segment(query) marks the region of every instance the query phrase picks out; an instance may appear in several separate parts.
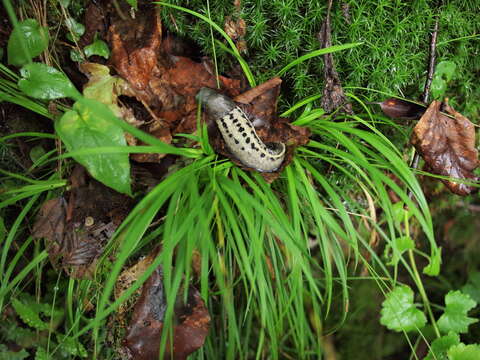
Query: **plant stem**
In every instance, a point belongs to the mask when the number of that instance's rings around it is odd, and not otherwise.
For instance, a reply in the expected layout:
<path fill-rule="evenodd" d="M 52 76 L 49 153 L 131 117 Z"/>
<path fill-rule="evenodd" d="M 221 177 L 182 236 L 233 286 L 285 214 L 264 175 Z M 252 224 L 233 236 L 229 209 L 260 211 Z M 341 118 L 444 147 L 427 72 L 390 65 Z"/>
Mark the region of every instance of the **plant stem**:
<path fill-rule="evenodd" d="M 414 276 L 414 280 L 420 293 L 423 302 L 426 309 L 432 325 L 434 329 L 436 335 L 439 339 L 441 337 L 435 318 L 431 309 L 430 303 L 424 287 L 417 268 L 412 249 L 408 250 L 409 260 L 413 270 Z M 406 236 L 410 239 L 409 223 L 408 218 L 408 213 L 409 212 L 405 211 L 405 218 Z"/>

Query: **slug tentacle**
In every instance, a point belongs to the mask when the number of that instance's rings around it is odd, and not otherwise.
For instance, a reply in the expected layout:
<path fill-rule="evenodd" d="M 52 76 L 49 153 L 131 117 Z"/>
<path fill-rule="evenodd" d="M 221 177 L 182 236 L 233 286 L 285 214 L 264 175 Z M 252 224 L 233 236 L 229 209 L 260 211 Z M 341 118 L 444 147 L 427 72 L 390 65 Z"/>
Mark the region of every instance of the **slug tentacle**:
<path fill-rule="evenodd" d="M 244 165 L 255 169 L 261 172 L 272 172 L 278 169 L 281 165 L 285 157 L 286 146 L 282 143 L 274 143 L 268 146 L 258 137 L 250 120 L 243 110 L 237 106 L 231 99 L 208 88 L 202 88 L 197 95 L 198 100 L 205 105 L 209 116 L 214 119 L 230 152 Z"/>

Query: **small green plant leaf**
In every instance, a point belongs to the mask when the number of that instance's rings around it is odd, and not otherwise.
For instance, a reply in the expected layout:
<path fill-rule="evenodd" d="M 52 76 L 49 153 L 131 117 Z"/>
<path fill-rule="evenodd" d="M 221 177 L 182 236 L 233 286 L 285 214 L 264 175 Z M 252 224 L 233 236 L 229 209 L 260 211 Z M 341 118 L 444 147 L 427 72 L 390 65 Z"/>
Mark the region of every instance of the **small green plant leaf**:
<path fill-rule="evenodd" d="M 455 345 L 448 350 L 448 360 L 476 360 L 480 359 L 480 345 L 476 344 L 467 345 L 460 343 L 461 344 Z"/>
<path fill-rule="evenodd" d="M 458 334 L 451 332 L 449 334 L 436 339 L 431 343 L 431 347 L 428 355 L 423 360 L 448 360 L 447 352 L 452 346 L 460 344 L 460 338 Z"/>
<path fill-rule="evenodd" d="M 81 97 L 81 95 L 67 77 L 60 71 L 54 68 L 41 63 L 33 63 L 24 66 L 21 70 L 22 79 L 19 80 L 18 85 L 21 90 L 29 96 L 40 99 L 49 100 L 66 97 L 70 97 L 74 99 Z"/>
<path fill-rule="evenodd" d="M 66 25 L 69 30 L 69 33 L 67 33 L 67 39 L 73 42 L 74 42 L 78 41 L 85 31 L 85 26 L 74 19 L 72 18 L 67 18 L 65 21 Z"/>
<path fill-rule="evenodd" d="M 50 360 L 46 350 L 44 348 L 40 347 L 38 347 L 35 356 L 35 360 Z"/>
<path fill-rule="evenodd" d="M 74 338 L 69 336 L 57 335 L 57 339 L 60 345 L 60 346 L 64 351 L 73 356 L 77 356 L 83 358 L 87 358 L 88 354 L 84 346 Z"/>
<path fill-rule="evenodd" d="M 401 236 L 403 237 L 398 237 L 393 240 L 387 249 L 391 249 L 392 253 L 391 260 L 388 264 L 389 265 L 397 265 L 400 259 L 400 257 L 405 251 L 414 249 L 415 247 L 414 241 L 409 237 L 407 236 Z"/>
<path fill-rule="evenodd" d="M 476 271 L 477 272 L 470 273 L 468 279 L 467 283 L 463 286 L 461 290 L 464 294 L 468 294 L 472 299 L 478 303 L 480 302 L 480 272 Z"/>
<path fill-rule="evenodd" d="M 439 328 L 442 332 L 447 333 L 451 331 L 458 333 L 464 333 L 468 332 L 468 326 L 479 321 L 477 319 L 468 317 L 467 315 L 468 311 L 474 308 L 477 304 L 470 296 L 457 290 L 458 291 L 450 291 L 445 297 L 445 301 L 446 307 L 443 315 L 439 318 L 438 323 Z"/>
<path fill-rule="evenodd" d="M 435 75 L 441 76 L 446 82 L 448 82 L 452 80 L 455 73 L 456 68 L 456 64 L 452 61 L 440 61 L 436 66 L 435 71 Z"/>
<path fill-rule="evenodd" d="M 127 146 L 123 130 L 110 119 L 115 116 L 107 106 L 103 104 L 93 100 L 83 98 L 74 104 L 72 110 L 66 112 L 55 124 L 56 131 L 70 152 L 85 149 L 94 149 L 98 147 L 125 147 Z M 96 153 L 89 155 L 80 155 L 74 156 L 74 159 L 86 167 L 93 177 L 108 186 L 122 193 L 131 195 L 130 182 L 130 168 L 129 157 L 127 153 L 108 153 L 106 154 Z"/>
<path fill-rule="evenodd" d="M 438 276 L 440 272 L 440 266 L 442 262 L 442 248 L 440 247 L 438 248 L 434 248 L 432 249 L 432 253 L 429 260 L 430 261 L 428 265 L 423 268 L 423 273 L 430 276 Z"/>
<path fill-rule="evenodd" d="M 107 44 L 102 40 L 97 38 L 97 35 L 95 35 L 95 39 L 93 43 L 89 45 L 85 46 L 83 50 L 86 57 L 88 58 L 91 56 L 96 55 L 106 58 L 104 59 L 108 59 L 110 55 L 110 51 Z"/>
<path fill-rule="evenodd" d="M 381 324 L 394 331 L 407 331 L 417 330 L 425 325 L 427 320 L 423 312 L 416 308 L 416 306 L 413 302 L 414 298 L 414 294 L 410 287 L 406 286 L 396 286 L 386 297 L 386 298 L 382 304 L 381 317 Z"/>
<path fill-rule="evenodd" d="M 23 349 L 18 352 L 10 351 L 5 344 L 0 344 L 0 359 L 5 360 L 22 360 L 27 358 L 31 355 L 24 349 Z"/>
<path fill-rule="evenodd" d="M 39 55 L 47 48 L 49 39 L 48 34 L 48 30 L 46 27 L 42 27 L 35 19 L 27 19 L 18 23 L 17 27 L 13 30 L 10 36 L 7 47 L 8 57 L 8 63 L 12 65 L 19 66 L 26 64 L 31 61 L 31 59 Z"/>
<path fill-rule="evenodd" d="M 30 307 L 24 304 L 16 299 L 12 299 L 12 305 L 14 309 L 18 315 L 22 320 L 25 323 L 29 326 L 38 330 L 44 330 L 48 329 L 48 325 L 40 319 L 39 314 Z"/>
<path fill-rule="evenodd" d="M 85 58 L 82 52 L 76 49 L 71 49 L 70 52 L 70 59 L 75 62 L 81 62 L 85 61 Z"/>
<path fill-rule="evenodd" d="M 452 80 L 454 74 L 456 69 L 456 64 L 451 61 L 442 61 L 437 64 L 431 86 L 431 93 L 434 99 L 440 99 L 444 97 L 447 87 L 448 82 Z"/>
<path fill-rule="evenodd" d="M 36 145 L 38 146 L 34 146 L 30 151 L 29 156 L 31 161 L 35 163 L 38 160 L 46 153 L 44 148 L 40 145 Z"/>

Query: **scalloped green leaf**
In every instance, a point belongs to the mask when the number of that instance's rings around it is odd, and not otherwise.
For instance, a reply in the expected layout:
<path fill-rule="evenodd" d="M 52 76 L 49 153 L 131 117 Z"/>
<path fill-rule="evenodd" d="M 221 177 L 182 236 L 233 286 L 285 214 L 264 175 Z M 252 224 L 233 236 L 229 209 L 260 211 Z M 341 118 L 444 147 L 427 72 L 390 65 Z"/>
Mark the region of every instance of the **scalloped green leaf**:
<path fill-rule="evenodd" d="M 31 327 L 40 330 L 44 330 L 48 329 L 48 324 L 44 322 L 40 319 L 39 314 L 30 307 L 24 304 L 16 299 L 12 299 L 12 305 L 14 309 L 18 315 L 22 320 L 25 323 Z"/>
<path fill-rule="evenodd" d="M 77 90 L 65 74 L 54 68 L 42 63 L 31 63 L 23 67 L 20 72 L 22 77 L 18 83 L 19 88 L 26 94 L 31 97 L 46 100 L 59 99 L 57 98 L 69 97 L 75 99 L 80 98 L 81 94 Z"/>
<path fill-rule="evenodd" d="M 123 131 L 111 118 L 115 116 L 107 106 L 99 102 L 90 99 L 82 98 L 74 104 L 72 110 L 66 112 L 55 124 L 56 131 L 70 152 L 101 147 L 127 147 Z M 95 153 L 87 155 L 74 155 L 74 159 L 87 168 L 91 175 L 97 180 L 119 192 L 131 195 L 131 190 L 130 167 L 129 157 L 127 153 Z"/>
<path fill-rule="evenodd" d="M 44 348 L 40 347 L 38 347 L 35 356 L 35 360 L 50 360 L 51 358 L 50 359 L 47 352 Z"/>
<path fill-rule="evenodd" d="M 467 283 L 463 286 L 461 290 L 464 294 L 468 294 L 471 298 L 477 302 L 477 305 L 480 301 L 480 272 L 476 271 L 469 274 Z"/>
<path fill-rule="evenodd" d="M 480 359 L 480 345 L 476 344 L 466 345 L 462 343 L 461 344 L 455 345 L 448 350 L 448 360 L 476 360 Z"/>
<path fill-rule="evenodd" d="M 477 303 L 469 295 L 465 294 L 458 290 L 456 291 L 450 291 L 445 297 L 445 301 L 446 307 L 444 312 L 439 319 L 437 324 L 440 330 L 445 333 L 452 331 L 458 333 L 468 333 L 468 326 L 479 321 L 477 319 L 468 317 L 467 315 L 468 311 L 476 307 Z"/>
<path fill-rule="evenodd" d="M 27 19 L 18 23 L 17 27 L 13 30 L 9 38 L 7 47 L 8 57 L 8 63 L 12 65 L 19 66 L 26 64 L 31 61 L 31 59 L 39 55 L 47 48 L 49 40 L 48 31 L 47 27 L 43 27 L 34 19 Z"/>
<path fill-rule="evenodd" d="M 425 325 L 427 321 L 425 314 L 417 308 L 413 302 L 414 298 L 414 292 L 407 286 L 396 286 L 386 297 L 386 298 L 382 304 L 381 316 L 380 323 L 390 329 L 398 332 L 403 331 L 410 331 L 417 330 Z"/>
<path fill-rule="evenodd" d="M 460 338 L 458 334 L 451 332 L 449 334 L 436 339 L 431 343 L 431 347 L 428 355 L 423 360 L 448 360 L 447 352 L 452 346 L 460 344 Z"/>

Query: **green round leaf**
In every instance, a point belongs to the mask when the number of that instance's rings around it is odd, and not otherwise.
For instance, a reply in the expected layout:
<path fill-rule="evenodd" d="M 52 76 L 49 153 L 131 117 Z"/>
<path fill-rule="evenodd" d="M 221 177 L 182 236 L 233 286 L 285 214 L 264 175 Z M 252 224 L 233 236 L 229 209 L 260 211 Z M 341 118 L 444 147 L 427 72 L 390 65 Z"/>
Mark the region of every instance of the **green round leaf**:
<path fill-rule="evenodd" d="M 455 73 L 456 68 L 456 64 L 452 61 L 440 61 L 436 66 L 435 71 L 435 75 L 441 76 L 446 82 L 449 82 L 453 77 Z"/>
<path fill-rule="evenodd" d="M 479 321 L 477 319 L 468 317 L 467 315 L 468 311 L 476 307 L 477 303 L 468 295 L 458 291 L 450 291 L 445 297 L 445 301 L 446 307 L 443 315 L 438 319 L 438 326 L 441 331 L 445 333 L 452 331 L 458 333 L 468 333 L 468 326 Z"/>
<path fill-rule="evenodd" d="M 442 337 L 436 339 L 431 343 L 431 347 L 428 356 L 423 359 L 425 360 L 448 360 L 447 352 L 451 347 L 460 344 L 460 338 L 458 334 L 451 332 L 449 334 Z"/>
<path fill-rule="evenodd" d="M 73 109 L 65 113 L 55 124 L 56 131 L 70 152 L 81 150 L 92 149 L 100 147 L 125 147 L 127 146 L 123 130 L 114 123 L 111 119 L 115 116 L 107 106 L 96 101 L 84 98 L 79 100 L 73 105 Z M 93 152 L 92 154 L 84 155 L 77 155 L 73 156 L 75 160 L 85 166 L 92 176 L 96 179 L 119 192 L 131 195 L 130 182 L 130 168 L 129 157 L 127 153 L 103 153 Z"/>
<path fill-rule="evenodd" d="M 85 54 L 87 58 L 91 56 L 96 55 L 103 57 L 106 59 L 108 59 L 110 55 L 110 51 L 107 44 L 103 41 L 99 39 L 95 39 L 95 40 L 92 44 L 88 45 L 83 49 Z"/>
<path fill-rule="evenodd" d="M 69 97 L 75 99 L 81 97 L 81 95 L 67 77 L 60 71 L 54 68 L 41 63 L 33 63 L 24 66 L 21 70 L 21 75 L 23 78 L 19 80 L 18 84 L 20 89 L 29 96 L 40 99 L 48 100 L 66 97 Z"/>
<path fill-rule="evenodd" d="M 19 25 L 12 31 L 7 45 L 8 59 L 8 64 L 19 66 L 26 64 L 31 61 L 31 59 L 39 55 L 47 48 L 49 39 L 48 34 L 48 29 L 39 25 L 36 19 L 27 19 L 17 24 Z"/>
<path fill-rule="evenodd" d="M 385 300 L 382 304 L 381 317 L 381 324 L 394 331 L 407 331 L 417 330 L 425 326 L 427 320 L 425 314 L 417 308 L 413 302 L 414 298 L 414 292 L 407 286 L 398 286 L 388 294 Z"/>
<path fill-rule="evenodd" d="M 480 345 L 476 344 L 466 345 L 462 343 L 457 345 L 456 345 L 449 349 L 448 354 L 448 360 L 476 360 L 480 359 Z"/>

